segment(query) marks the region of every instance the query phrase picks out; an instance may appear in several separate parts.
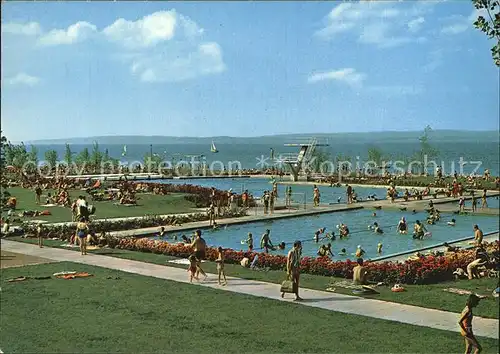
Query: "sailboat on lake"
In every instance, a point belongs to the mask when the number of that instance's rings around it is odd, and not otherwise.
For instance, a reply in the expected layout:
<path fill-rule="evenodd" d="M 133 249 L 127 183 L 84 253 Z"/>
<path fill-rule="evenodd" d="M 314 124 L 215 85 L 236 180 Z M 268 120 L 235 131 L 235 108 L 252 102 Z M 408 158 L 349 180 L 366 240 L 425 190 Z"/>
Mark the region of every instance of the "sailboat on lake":
<path fill-rule="evenodd" d="M 214 141 L 212 140 L 210 151 L 213 153 L 217 153 L 219 152 L 215 145 Z"/>

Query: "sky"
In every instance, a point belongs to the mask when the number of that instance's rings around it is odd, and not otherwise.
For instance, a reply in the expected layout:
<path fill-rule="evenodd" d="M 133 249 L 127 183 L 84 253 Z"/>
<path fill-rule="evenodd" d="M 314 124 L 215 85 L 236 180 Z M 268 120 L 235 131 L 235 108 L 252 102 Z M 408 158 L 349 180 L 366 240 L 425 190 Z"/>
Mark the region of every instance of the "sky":
<path fill-rule="evenodd" d="M 321 133 L 422 130 L 427 124 L 436 129 L 499 130 L 499 72 L 491 57 L 490 49 L 495 43 L 471 25 L 477 15 L 471 1 L 461 1 L 349 2 L 57 2 L 2 2 L 2 71 L 1 121 L 3 133 L 12 141 L 114 135 L 214 136 L 254 136 L 294 133 Z"/>

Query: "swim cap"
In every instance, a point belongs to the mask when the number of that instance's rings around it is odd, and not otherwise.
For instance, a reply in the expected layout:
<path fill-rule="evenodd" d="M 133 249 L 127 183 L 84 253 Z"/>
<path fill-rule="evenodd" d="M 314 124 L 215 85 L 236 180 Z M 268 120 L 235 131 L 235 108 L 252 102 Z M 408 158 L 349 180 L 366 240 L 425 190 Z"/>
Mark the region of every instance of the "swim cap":
<path fill-rule="evenodd" d="M 358 245 L 357 248 L 361 248 L 361 245 Z"/>

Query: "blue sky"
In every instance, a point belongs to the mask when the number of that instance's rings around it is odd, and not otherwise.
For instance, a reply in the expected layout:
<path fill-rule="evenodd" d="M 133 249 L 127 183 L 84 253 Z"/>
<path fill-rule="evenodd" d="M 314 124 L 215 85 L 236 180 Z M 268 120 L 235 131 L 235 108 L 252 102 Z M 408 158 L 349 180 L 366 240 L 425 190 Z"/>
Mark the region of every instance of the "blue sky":
<path fill-rule="evenodd" d="M 428 124 L 437 129 L 492 130 L 499 128 L 498 71 L 491 58 L 490 47 L 494 44 L 472 26 L 475 10 L 470 1 L 420 2 L 401 2 L 351 3 L 331 2 L 178 2 L 2 3 L 2 130 L 12 141 L 101 135 L 252 136 L 285 133 L 343 132 L 398 130 L 420 130 Z"/>

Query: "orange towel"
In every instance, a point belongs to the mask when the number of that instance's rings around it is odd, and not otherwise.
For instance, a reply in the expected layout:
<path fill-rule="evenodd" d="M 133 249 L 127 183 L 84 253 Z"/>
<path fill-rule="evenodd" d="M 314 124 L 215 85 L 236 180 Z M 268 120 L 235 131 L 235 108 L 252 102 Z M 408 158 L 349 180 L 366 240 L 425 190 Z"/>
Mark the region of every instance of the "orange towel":
<path fill-rule="evenodd" d="M 77 272 L 79 273 L 71 274 L 67 274 L 55 276 L 58 278 L 63 279 L 68 279 L 81 278 L 93 276 L 93 275 L 86 272 Z"/>

